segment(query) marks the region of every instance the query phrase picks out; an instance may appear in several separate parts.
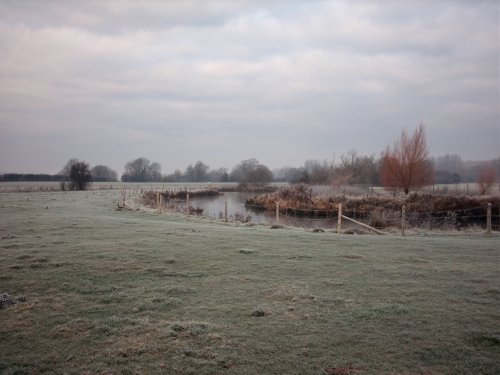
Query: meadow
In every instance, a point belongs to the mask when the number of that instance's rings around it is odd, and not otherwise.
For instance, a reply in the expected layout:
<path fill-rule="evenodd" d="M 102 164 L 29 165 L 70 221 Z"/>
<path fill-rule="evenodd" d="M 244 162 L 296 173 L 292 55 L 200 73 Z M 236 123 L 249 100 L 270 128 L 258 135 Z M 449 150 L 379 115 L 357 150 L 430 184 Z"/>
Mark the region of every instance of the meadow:
<path fill-rule="evenodd" d="M 491 234 L 458 232 L 407 236 L 341 235 L 328 231 L 317 233 L 297 228 L 273 229 L 269 226 L 228 223 L 173 213 L 159 214 L 151 210 L 117 210 L 119 190 L 97 190 L 81 192 L 0 193 L 0 291 L 3 300 L 0 309 L 0 374 L 10 374 L 331 374 L 500 374 L 500 289 L 498 231 Z"/>

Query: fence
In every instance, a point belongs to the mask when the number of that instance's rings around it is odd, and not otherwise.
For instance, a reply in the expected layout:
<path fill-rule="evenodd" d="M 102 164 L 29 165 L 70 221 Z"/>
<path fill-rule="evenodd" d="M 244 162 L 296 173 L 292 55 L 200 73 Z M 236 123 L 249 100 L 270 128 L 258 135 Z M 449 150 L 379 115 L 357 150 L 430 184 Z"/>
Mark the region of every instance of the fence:
<path fill-rule="evenodd" d="M 484 230 L 488 232 L 500 230 L 500 206 L 490 204 L 486 207 L 476 207 L 463 209 L 436 211 L 410 211 L 403 205 L 399 211 L 384 209 L 365 211 L 342 207 L 342 203 L 333 209 L 324 210 L 316 209 L 290 208 L 277 202 L 272 212 L 258 205 L 252 206 L 246 204 L 246 209 L 266 214 L 268 224 L 283 224 L 302 227 L 335 230 L 339 233 L 349 233 L 359 231 L 368 231 L 379 234 L 390 233 L 399 233 L 404 236 L 409 233 L 422 230 L 430 231 L 435 230 L 463 230 L 467 229 Z M 190 193 L 186 193 L 185 199 L 165 199 L 168 195 L 163 195 L 160 191 L 150 192 L 150 201 L 145 203 L 159 213 L 170 211 L 178 212 L 187 215 L 203 215 L 203 209 L 192 207 L 190 203 Z M 211 217 L 225 222 L 234 221 L 247 222 L 251 221 L 250 215 L 243 213 L 228 216 L 228 201 L 225 200 L 224 208 L 219 212 L 218 216 Z M 132 191 L 132 196 L 140 196 L 142 190 Z"/>
<path fill-rule="evenodd" d="M 365 211 L 343 208 L 341 203 L 336 210 L 316 210 L 293 208 L 279 208 L 279 204 L 276 205 L 276 220 L 283 220 L 280 218 L 293 219 L 298 217 L 302 220 L 310 220 L 316 222 L 322 220 L 330 223 L 331 228 L 335 227 L 339 233 L 344 229 L 350 230 L 354 227 L 360 227 L 379 234 L 386 230 L 393 232 L 397 229 L 403 236 L 410 230 L 454 230 L 477 229 L 485 230 L 488 234 L 492 231 L 500 231 L 500 206 L 489 203 L 487 207 L 478 207 L 463 209 L 439 211 L 411 212 L 403 205 L 400 211 L 380 210 Z"/>

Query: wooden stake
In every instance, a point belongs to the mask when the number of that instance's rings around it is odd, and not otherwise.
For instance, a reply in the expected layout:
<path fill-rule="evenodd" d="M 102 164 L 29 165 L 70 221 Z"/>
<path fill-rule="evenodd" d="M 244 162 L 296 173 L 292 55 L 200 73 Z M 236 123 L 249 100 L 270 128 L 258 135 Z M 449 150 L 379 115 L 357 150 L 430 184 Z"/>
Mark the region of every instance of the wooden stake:
<path fill-rule="evenodd" d="M 279 207 L 279 203 L 277 200 L 276 205 L 276 221 L 278 224 L 280 220 Z"/>
<path fill-rule="evenodd" d="M 404 204 L 402 207 L 402 211 L 401 224 L 402 236 L 405 236 L 405 226 L 406 208 Z"/>
<path fill-rule="evenodd" d="M 189 193 L 187 193 L 186 198 L 186 213 L 188 217 L 189 215 L 189 204 L 190 206 L 189 199 Z"/>
<path fill-rule="evenodd" d="M 489 235 L 491 232 L 491 207 L 492 207 L 491 203 L 488 203 L 487 212 L 487 219 L 486 230 Z"/>
<path fill-rule="evenodd" d="M 342 203 L 339 203 L 338 206 L 338 215 L 337 230 L 337 234 L 339 234 L 341 233 L 342 219 Z"/>
<path fill-rule="evenodd" d="M 227 203 L 227 198 L 225 201 L 225 213 L 224 215 L 226 224 L 228 222 L 228 218 Z"/>

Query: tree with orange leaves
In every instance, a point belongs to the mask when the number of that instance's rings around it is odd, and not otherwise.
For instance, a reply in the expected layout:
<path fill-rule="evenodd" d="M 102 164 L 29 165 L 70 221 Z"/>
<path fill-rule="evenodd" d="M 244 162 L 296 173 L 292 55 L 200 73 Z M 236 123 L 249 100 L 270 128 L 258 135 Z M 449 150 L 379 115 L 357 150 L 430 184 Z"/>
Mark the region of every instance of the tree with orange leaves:
<path fill-rule="evenodd" d="M 478 185 L 479 192 L 481 195 L 485 195 L 488 191 L 495 183 L 497 178 L 496 173 L 494 168 L 490 166 L 482 168 L 482 169 L 479 174 L 476 180 L 476 181 Z"/>
<path fill-rule="evenodd" d="M 433 183 L 433 169 L 431 164 L 428 159 L 428 153 L 427 149 L 424 124 L 420 122 L 412 136 L 408 135 L 407 131 L 403 130 L 400 138 L 395 141 L 391 149 L 389 146 L 382 154 L 382 165 L 380 175 L 382 186 L 395 192 L 399 189 L 402 189 L 406 195 L 413 189 L 422 187 Z"/>

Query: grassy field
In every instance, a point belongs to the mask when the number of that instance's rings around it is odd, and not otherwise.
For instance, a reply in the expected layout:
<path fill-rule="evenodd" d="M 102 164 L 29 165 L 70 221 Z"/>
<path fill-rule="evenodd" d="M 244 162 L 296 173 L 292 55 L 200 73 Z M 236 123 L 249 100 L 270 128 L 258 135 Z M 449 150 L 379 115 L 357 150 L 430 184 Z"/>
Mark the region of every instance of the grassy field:
<path fill-rule="evenodd" d="M 262 226 L 227 225 L 203 219 L 141 211 L 116 211 L 119 191 L 92 191 L 88 192 L 18 193 L 0 194 L 0 293 L 6 293 L 17 303 L 0 308 L 0 373 L 7 374 L 100 374 L 454 374 L 500 374 L 500 252 L 498 232 L 488 237 L 482 234 L 415 236 L 407 237 L 313 233 L 299 229 L 272 229 Z"/>

